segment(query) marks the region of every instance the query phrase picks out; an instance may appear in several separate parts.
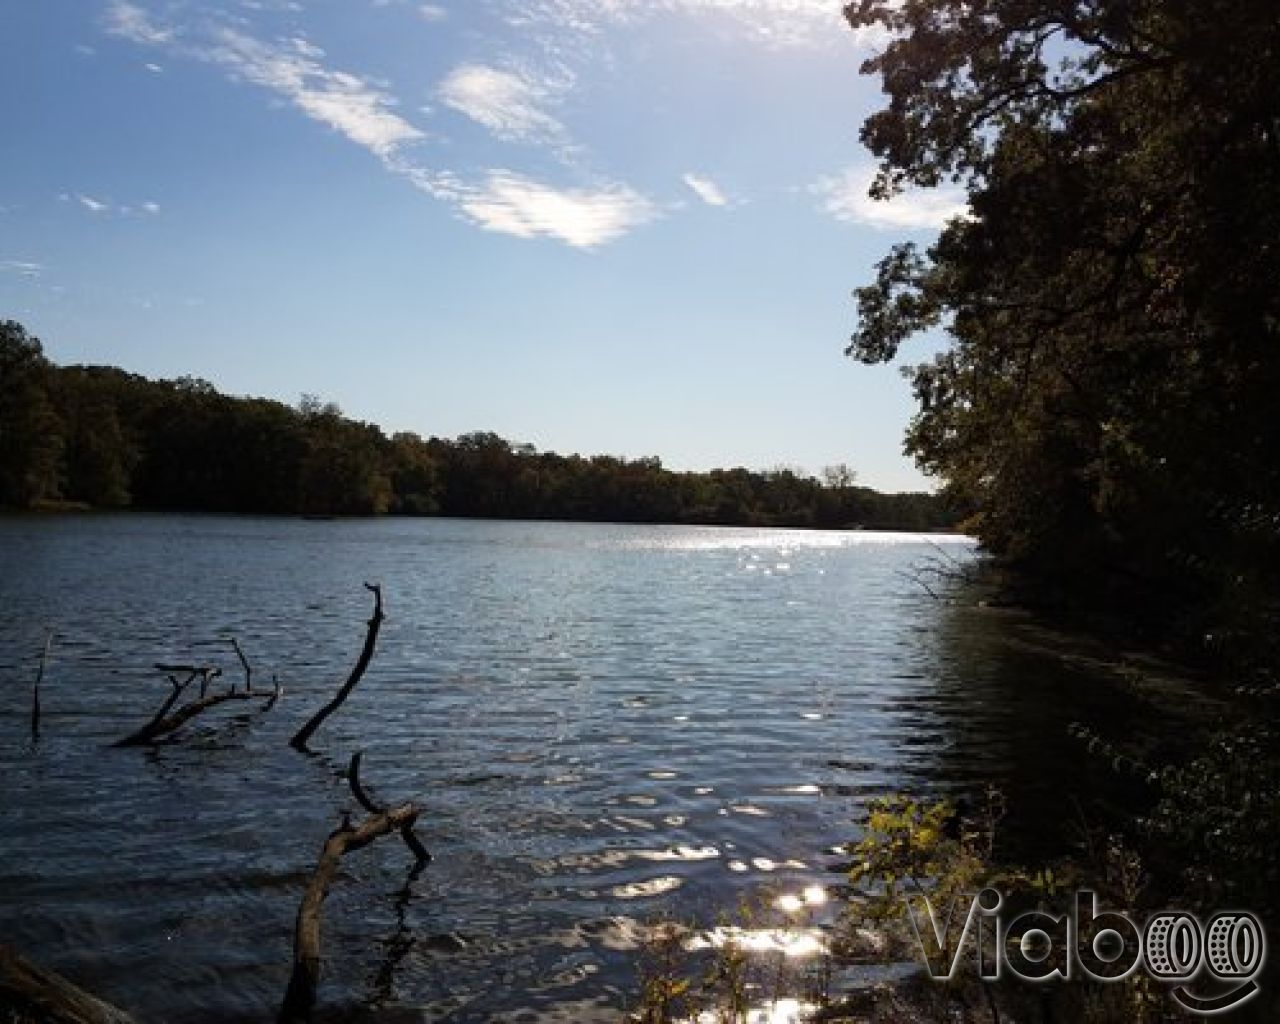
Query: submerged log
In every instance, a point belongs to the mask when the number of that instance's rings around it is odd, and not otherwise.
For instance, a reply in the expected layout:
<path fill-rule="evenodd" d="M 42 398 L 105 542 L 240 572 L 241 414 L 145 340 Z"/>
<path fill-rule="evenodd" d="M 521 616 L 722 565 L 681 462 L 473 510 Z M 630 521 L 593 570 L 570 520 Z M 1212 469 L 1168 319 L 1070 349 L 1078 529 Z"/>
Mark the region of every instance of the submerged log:
<path fill-rule="evenodd" d="M 416 804 L 410 802 L 387 810 L 373 801 L 361 785 L 358 774 L 361 756 L 358 752 L 352 759 L 348 775 L 353 795 L 371 815 L 358 825 L 353 825 L 347 817 L 326 839 L 315 871 L 309 881 L 298 911 L 295 927 L 294 967 L 277 1020 L 279 1024 L 303 1024 L 310 1021 L 315 1004 L 321 965 L 321 912 L 331 884 L 339 870 L 344 855 L 367 846 L 382 837 L 398 831 L 415 856 L 415 874 L 431 857 L 411 829 L 422 811 Z"/>
<path fill-rule="evenodd" d="M 373 593 L 375 604 L 373 615 L 368 621 L 365 642 L 356 664 L 345 683 L 332 700 L 322 707 L 290 740 L 290 745 L 300 751 L 306 751 L 309 739 L 328 717 L 338 709 L 349 696 L 364 674 L 373 656 L 380 627 L 384 619 L 381 586 L 365 582 L 364 587 Z"/>
<path fill-rule="evenodd" d="M 273 691 L 238 690 L 233 684 L 227 691 L 209 694 L 208 689 L 212 681 L 221 675 L 221 670 L 213 666 L 159 663 L 154 667 L 165 672 L 173 690 L 147 724 L 115 743 L 115 747 L 136 746 L 151 744 L 174 732 L 205 711 L 229 701 L 265 700 L 264 710 L 270 710 L 277 702 L 283 691 L 277 679 Z M 172 711 L 184 692 L 196 679 L 200 679 L 200 696 L 195 700 Z M 186 679 L 180 681 L 176 673 L 187 673 Z"/>
<path fill-rule="evenodd" d="M 94 997 L 54 971 L 39 966 L 22 957 L 11 947 L 0 943 L 0 1018 L 22 1022 L 29 1021 L 41 1024 L 135 1024 L 134 1017 Z"/>

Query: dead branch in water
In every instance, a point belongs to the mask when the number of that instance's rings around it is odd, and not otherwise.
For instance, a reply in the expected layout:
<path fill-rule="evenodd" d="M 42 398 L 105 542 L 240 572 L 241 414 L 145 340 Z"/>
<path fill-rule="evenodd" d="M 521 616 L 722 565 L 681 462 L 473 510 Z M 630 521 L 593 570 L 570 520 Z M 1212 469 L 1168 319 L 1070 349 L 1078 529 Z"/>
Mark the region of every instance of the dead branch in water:
<path fill-rule="evenodd" d="M 930 546 L 934 548 L 937 554 L 924 559 L 906 570 L 899 570 L 895 574 L 919 586 L 935 601 L 944 601 L 939 589 L 970 583 L 975 579 L 978 567 L 976 562 L 963 562 L 948 553 L 938 543 L 930 541 Z"/>
<path fill-rule="evenodd" d="M 309 739 L 328 717 L 338 709 L 348 697 L 362 677 L 372 659 L 380 626 L 385 617 L 383 613 L 381 587 L 367 582 L 363 586 L 374 594 L 375 605 L 372 617 L 368 620 L 366 637 L 362 651 L 348 679 L 334 698 L 318 711 L 290 740 L 291 746 L 300 751 L 306 751 Z"/>
<path fill-rule="evenodd" d="M 33 690 L 33 697 L 31 721 L 31 727 L 32 741 L 39 740 L 41 708 L 40 690 L 52 644 L 54 636 L 53 630 L 49 630 L 39 663 Z"/>
<path fill-rule="evenodd" d="M 155 667 L 166 674 L 172 688 L 171 693 L 147 724 L 113 745 L 119 747 L 144 745 L 156 742 L 174 732 L 205 711 L 227 702 L 260 699 L 267 699 L 263 710 L 271 710 L 283 692 L 277 679 L 273 691 L 238 690 L 233 683 L 226 691 L 209 694 L 209 686 L 222 674 L 217 666 L 157 663 Z M 200 680 L 199 697 L 176 710 L 172 711 L 186 689 L 198 679 Z M 186 673 L 186 679 L 178 679 L 180 673 Z"/>
<path fill-rule="evenodd" d="M 385 805 L 375 802 L 363 787 L 359 775 L 359 771 L 363 752 L 357 752 L 352 757 L 348 772 L 348 780 L 353 794 L 358 803 L 372 815 L 384 814 L 388 811 Z M 431 860 L 431 855 L 412 830 L 412 821 L 401 827 L 401 837 L 417 859 L 415 874 Z"/>
<path fill-rule="evenodd" d="M 340 867 L 343 855 L 369 845 L 379 838 L 398 831 L 416 858 L 414 873 L 418 872 L 431 858 L 411 829 L 422 811 L 415 803 L 407 803 L 388 810 L 375 803 L 361 785 L 359 778 L 360 754 L 353 755 L 348 774 L 353 796 L 371 815 L 358 825 L 353 825 L 346 814 L 341 825 L 327 838 L 298 910 L 295 931 L 294 967 L 278 1018 L 278 1024 L 304 1024 L 311 1020 L 320 976 L 321 952 L 321 912 L 328 890 Z"/>
<path fill-rule="evenodd" d="M 59 974 L 28 961 L 9 946 L 0 944 L 0 1019 L 20 1021 L 38 1021 L 42 1024 L 134 1024 L 134 1018 L 87 993 Z"/>
<path fill-rule="evenodd" d="M 245 690 L 251 693 L 253 689 L 252 682 L 252 668 L 239 643 L 236 637 L 232 636 L 230 641 L 243 668 L 245 676 Z"/>

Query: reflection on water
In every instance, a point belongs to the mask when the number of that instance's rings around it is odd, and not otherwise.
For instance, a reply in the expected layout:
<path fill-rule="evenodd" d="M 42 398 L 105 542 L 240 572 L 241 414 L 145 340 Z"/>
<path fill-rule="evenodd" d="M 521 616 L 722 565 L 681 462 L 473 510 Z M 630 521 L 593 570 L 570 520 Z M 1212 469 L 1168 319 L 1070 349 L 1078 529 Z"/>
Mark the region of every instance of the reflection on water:
<path fill-rule="evenodd" d="M 294 910 L 321 843 L 351 801 L 341 775 L 351 751 L 365 749 L 364 778 L 383 800 L 417 798 L 426 809 L 418 828 L 436 860 L 415 880 L 400 844 L 380 844 L 349 857 L 325 907 L 323 1003 L 337 1019 L 406 1020 L 615 1019 L 633 995 L 638 924 L 672 912 L 707 926 L 762 882 L 795 904 L 796 929 L 735 939 L 813 954 L 821 937 L 806 921 L 821 908 L 834 846 L 850 839 L 866 798 L 896 789 L 967 789 L 995 780 L 1009 791 L 1016 842 L 1058 842 L 1065 779 L 1090 780 L 1063 728 L 1073 716 L 1153 736 L 1111 681 L 1011 641 L 1007 615 L 933 601 L 901 572 L 934 550 L 915 535 L 451 521 L 336 521 L 126 517 L 0 520 L 0 935 L 144 1018 L 169 1021 L 262 1020 L 276 1007 L 288 977 Z M 233 634 L 263 678 L 280 671 L 287 696 L 270 715 L 214 713 L 182 743 L 147 752 L 107 747 L 151 714 L 168 689 L 150 667 L 157 661 L 209 660 L 234 669 Z M 357 692 L 319 735 L 314 759 L 290 751 L 286 738 L 346 674 L 363 638 L 368 578 L 383 582 L 388 616 L 373 665 Z M 34 749 L 26 733 L 30 683 L 47 623 L 58 635 L 43 692 L 44 736 Z M 949 538 L 955 558 L 970 557 L 966 541 Z"/>

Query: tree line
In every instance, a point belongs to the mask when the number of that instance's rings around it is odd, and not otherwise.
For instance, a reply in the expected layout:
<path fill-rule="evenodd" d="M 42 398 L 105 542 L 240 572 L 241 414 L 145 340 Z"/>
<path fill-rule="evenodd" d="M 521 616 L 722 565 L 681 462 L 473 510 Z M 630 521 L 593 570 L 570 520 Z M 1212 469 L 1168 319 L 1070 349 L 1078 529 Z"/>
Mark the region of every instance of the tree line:
<path fill-rule="evenodd" d="M 99 508 L 137 508 L 225 513 L 328 515 L 395 514 L 633 522 L 927 530 L 952 527 L 959 517 L 948 503 L 928 493 L 885 494 L 855 484 L 855 473 L 846 466 L 827 467 L 821 480 L 793 470 L 754 471 L 742 468 L 682 473 L 664 468 L 658 458 L 562 455 L 512 443 L 492 433 L 470 433 L 452 440 L 401 432 L 387 436 L 378 426 L 344 417 L 336 405 L 305 394 L 296 406 L 268 399 L 227 396 L 200 379 L 153 380 L 109 366 L 56 366 L 43 355 L 41 344 L 18 323 L 0 322 L 0 506 L 21 510 L 73 503 Z"/>

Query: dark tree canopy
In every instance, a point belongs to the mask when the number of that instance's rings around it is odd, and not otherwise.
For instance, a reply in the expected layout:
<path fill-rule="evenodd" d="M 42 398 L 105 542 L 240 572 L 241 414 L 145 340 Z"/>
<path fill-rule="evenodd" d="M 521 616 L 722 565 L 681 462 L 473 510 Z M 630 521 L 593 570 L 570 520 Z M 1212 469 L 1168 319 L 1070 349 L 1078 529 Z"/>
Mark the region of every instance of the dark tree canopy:
<path fill-rule="evenodd" d="M 791 471 L 714 470 L 708 473 L 672 472 L 654 458 L 560 456 L 481 431 L 451 440 L 399 433 L 388 438 L 377 426 L 348 419 L 335 404 L 306 393 L 295 408 L 270 399 L 225 397 L 206 381 L 191 377 L 157 382 L 110 367 L 57 367 L 43 357 L 40 344 L 16 323 L 0 323 L 0 508 L 32 508 L 70 502 L 91 506 L 224 512 L 329 515 L 397 514 L 581 520 L 925 529 L 951 527 L 960 516 L 946 502 L 931 494 L 885 494 L 853 485 L 854 472 L 846 466 L 832 467 L 825 482 Z"/>
<path fill-rule="evenodd" d="M 881 76 L 888 105 L 865 122 L 861 137 L 882 162 L 873 192 L 886 197 L 904 185 L 959 181 L 969 189 L 970 216 L 952 221 L 928 252 L 900 244 L 880 263 L 875 282 L 858 290 L 859 321 L 848 352 L 867 363 L 891 360 L 908 337 L 941 325 L 951 335 L 948 349 L 911 373 L 919 408 L 906 443 L 923 467 L 943 477 L 953 495 L 979 509 L 978 530 L 988 546 L 1046 577 L 1122 589 L 1128 598 L 1213 611 L 1213 616 L 1273 616 L 1280 550 L 1280 418 L 1275 412 L 1280 375 L 1280 13 L 1270 0 L 862 0 L 845 8 L 853 27 L 882 25 L 894 38 L 863 70 Z"/>

